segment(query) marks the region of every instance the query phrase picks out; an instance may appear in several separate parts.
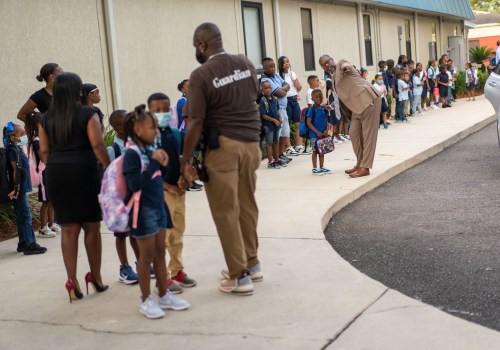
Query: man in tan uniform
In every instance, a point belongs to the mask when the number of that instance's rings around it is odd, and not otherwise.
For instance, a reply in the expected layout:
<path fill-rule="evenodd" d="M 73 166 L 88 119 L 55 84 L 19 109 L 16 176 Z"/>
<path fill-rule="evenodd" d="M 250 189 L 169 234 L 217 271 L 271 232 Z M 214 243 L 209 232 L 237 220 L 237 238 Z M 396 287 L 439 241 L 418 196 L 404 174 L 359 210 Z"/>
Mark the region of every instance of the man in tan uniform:
<path fill-rule="evenodd" d="M 196 29 L 193 39 L 197 59 L 202 65 L 192 72 L 189 81 L 189 98 L 187 102 L 187 125 L 181 165 L 181 171 L 184 179 L 191 183 L 192 156 L 194 148 L 202 135 L 207 146 L 204 155 L 204 163 L 206 167 L 206 194 L 221 243 L 228 269 L 223 271 L 219 289 L 223 292 L 241 295 L 249 295 L 253 293 L 253 282 L 261 281 L 263 277 L 258 256 L 258 242 L 257 231 L 258 209 L 254 194 L 256 189 L 256 172 L 261 160 L 260 142 L 261 122 L 255 101 L 259 90 L 255 68 L 245 56 L 228 54 L 223 50 L 221 34 L 217 26 L 211 23 L 204 23 Z"/>
<path fill-rule="evenodd" d="M 347 60 L 340 60 L 336 64 L 331 56 L 327 55 L 322 55 L 319 60 L 322 69 L 329 74 L 334 83 L 334 88 L 340 101 L 340 104 L 346 114 L 351 116 L 351 126 L 349 132 L 351 138 L 353 149 L 357 159 L 356 165 L 351 169 L 345 171 L 350 177 L 355 178 L 370 175 L 369 169 L 373 167 L 381 107 L 381 99 L 377 90 L 373 88 L 369 82 L 361 77 L 357 70 Z"/>

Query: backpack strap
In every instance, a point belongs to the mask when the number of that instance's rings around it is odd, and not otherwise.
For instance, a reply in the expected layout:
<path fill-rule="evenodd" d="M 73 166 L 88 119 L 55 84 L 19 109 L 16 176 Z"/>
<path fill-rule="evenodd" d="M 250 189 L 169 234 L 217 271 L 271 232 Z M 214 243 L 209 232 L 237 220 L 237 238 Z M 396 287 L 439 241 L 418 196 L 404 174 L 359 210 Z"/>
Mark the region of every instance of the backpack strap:
<path fill-rule="evenodd" d="M 115 159 L 119 157 L 120 155 L 121 157 L 121 150 L 119 145 L 115 142 L 113 142 L 112 145 L 111 145 L 114 151 L 115 157 Z"/>

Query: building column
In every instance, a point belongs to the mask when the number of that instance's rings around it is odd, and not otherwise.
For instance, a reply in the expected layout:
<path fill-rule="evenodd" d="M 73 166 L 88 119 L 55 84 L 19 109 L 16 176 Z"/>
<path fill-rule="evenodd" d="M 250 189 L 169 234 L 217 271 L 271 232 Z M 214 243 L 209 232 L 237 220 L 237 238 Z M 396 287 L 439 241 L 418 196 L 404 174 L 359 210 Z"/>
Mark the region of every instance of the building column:
<path fill-rule="evenodd" d="M 283 56 L 282 55 L 282 44 L 281 27 L 280 23 L 279 4 L 279 0 L 273 0 L 272 4 L 273 8 L 274 27 L 275 33 L 275 41 L 277 53 L 277 57 Z"/>
<path fill-rule="evenodd" d="M 419 52 L 419 30 L 418 19 L 418 15 L 415 11 L 414 16 L 414 26 L 415 50 L 415 59 L 414 57 L 415 62 L 419 62 L 420 61 Z"/>
<path fill-rule="evenodd" d="M 360 63 L 361 67 L 358 68 L 364 67 L 366 66 L 365 47 L 364 37 L 363 16 L 361 6 L 361 4 L 356 2 L 357 14 L 358 35 L 359 47 Z"/>
<path fill-rule="evenodd" d="M 111 84 L 113 100 L 113 109 L 122 109 L 122 100 L 120 78 L 118 56 L 118 51 L 116 41 L 116 36 L 114 16 L 113 7 L 113 0 L 103 0 L 105 12 L 105 28 L 107 39 L 107 45 L 110 64 Z"/>

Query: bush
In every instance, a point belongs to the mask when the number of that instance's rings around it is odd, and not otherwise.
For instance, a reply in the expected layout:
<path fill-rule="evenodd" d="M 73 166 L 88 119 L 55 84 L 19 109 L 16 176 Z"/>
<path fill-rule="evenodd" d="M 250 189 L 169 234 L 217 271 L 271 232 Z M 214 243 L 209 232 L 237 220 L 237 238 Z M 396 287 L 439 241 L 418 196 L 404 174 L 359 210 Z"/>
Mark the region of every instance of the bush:
<path fill-rule="evenodd" d="M 116 136 L 116 133 L 113 128 L 109 125 L 108 125 L 105 130 L 105 135 L 104 139 L 106 147 L 110 147 L 113 142 Z"/>
<path fill-rule="evenodd" d="M 484 88 L 486 81 L 488 77 L 488 73 L 487 71 L 483 71 L 479 70 L 477 76 L 478 74 L 478 77 L 479 83 L 476 85 L 475 90 L 482 91 L 484 90 Z"/>
<path fill-rule="evenodd" d="M 456 75 L 455 86 L 456 92 L 459 96 L 467 93 L 465 75 L 465 71 L 461 71 Z"/>

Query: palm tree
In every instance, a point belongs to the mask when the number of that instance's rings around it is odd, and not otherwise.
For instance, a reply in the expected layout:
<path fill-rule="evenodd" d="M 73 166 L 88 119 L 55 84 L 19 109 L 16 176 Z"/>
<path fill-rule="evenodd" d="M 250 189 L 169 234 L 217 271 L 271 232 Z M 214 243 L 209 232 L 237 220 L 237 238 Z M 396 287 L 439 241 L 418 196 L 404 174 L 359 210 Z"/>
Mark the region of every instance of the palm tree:
<path fill-rule="evenodd" d="M 481 70 L 486 71 L 486 66 L 482 63 L 487 60 L 488 60 L 491 54 L 495 54 L 493 50 L 485 46 L 477 46 L 479 47 L 470 48 L 469 53 L 469 57 L 471 62 L 476 63 L 481 65 Z"/>

